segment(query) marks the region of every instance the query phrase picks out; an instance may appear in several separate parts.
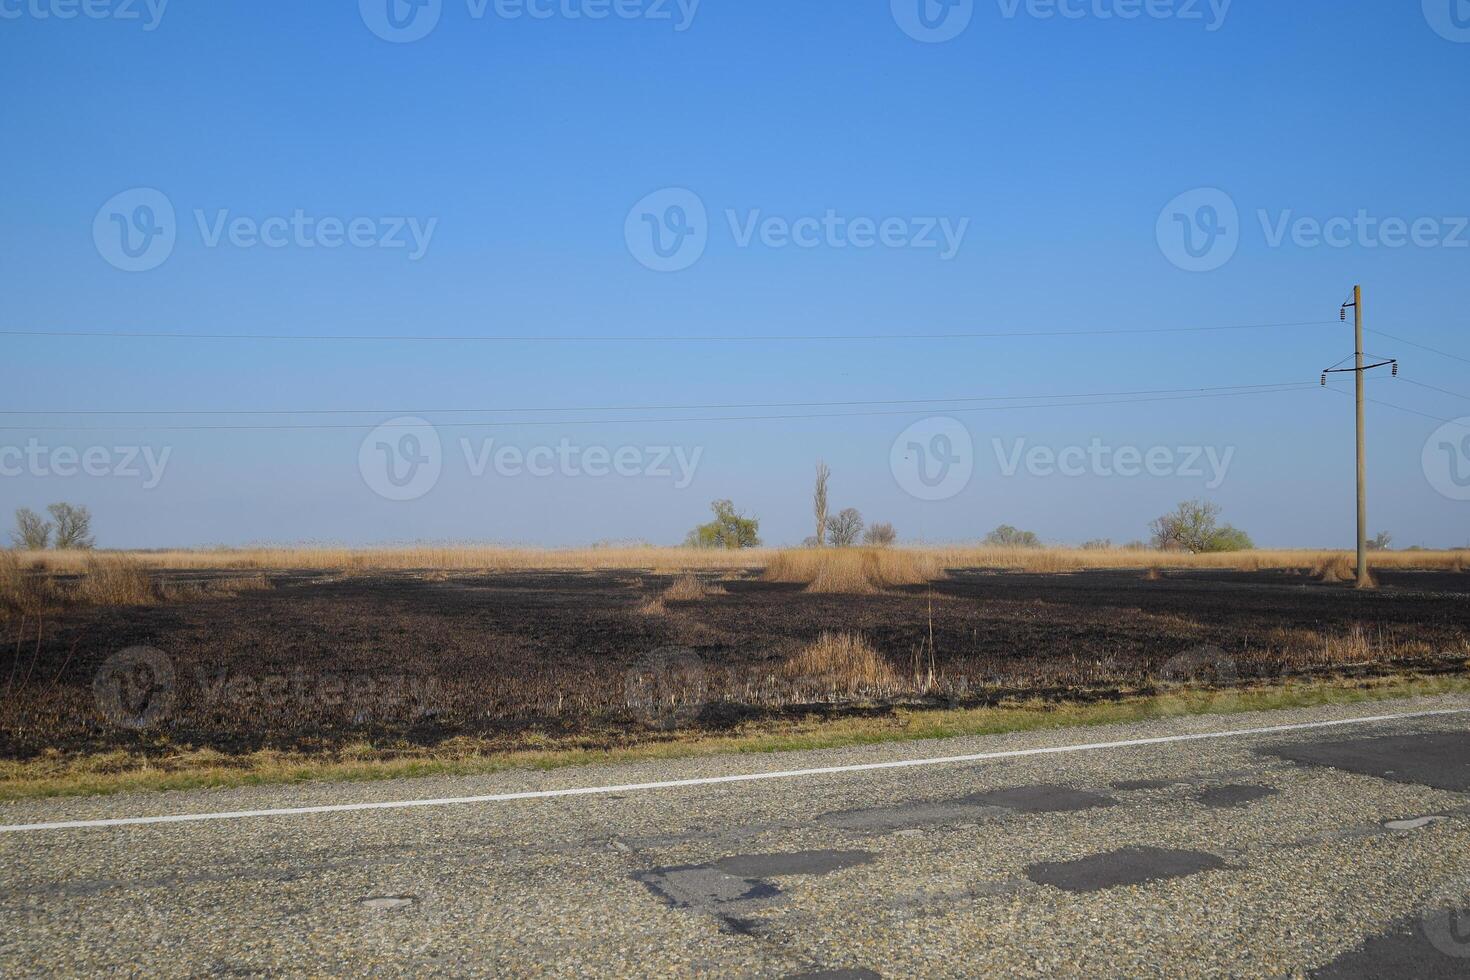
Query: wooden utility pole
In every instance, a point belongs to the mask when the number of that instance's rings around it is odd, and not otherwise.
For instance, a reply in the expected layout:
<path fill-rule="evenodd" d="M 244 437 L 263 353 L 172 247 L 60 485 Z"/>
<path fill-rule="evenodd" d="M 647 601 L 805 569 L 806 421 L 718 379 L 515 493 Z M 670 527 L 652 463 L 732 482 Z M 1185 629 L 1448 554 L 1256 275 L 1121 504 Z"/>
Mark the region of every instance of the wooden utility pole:
<path fill-rule="evenodd" d="M 1363 330 L 1363 302 L 1361 285 L 1354 285 L 1353 300 L 1355 327 L 1355 392 L 1356 414 L 1356 476 L 1357 498 L 1357 588 L 1367 588 L 1371 586 L 1367 561 L 1366 448 L 1365 423 L 1365 384 Z"/>
<path fill-rule="evenodd" d="M 1326 387 L 1328 374 L 1352 372 L 1355 376 L 1356 466 L 1357 536 L 1356 584 L 1358 588 L 1370 588 L 1372 584 L 1367 561 L 1367 541 L 1368 535 L 1366 491 L 1365 375 L 1367 371 L 1391 365 L 1393 377 L 1398 375 L 1397 359 L 1384 359 L 1365 365 L 1363 300 L 1362 287 L 1355 284 L 1351 301 L 1343 304 L 1339 318 L 1346 320 L 1346 309 L 1350 306 L 1354 309 L 1355 341 L 1352 368 L 1331 367 L 1322 372 L 1322 385 Z"/>

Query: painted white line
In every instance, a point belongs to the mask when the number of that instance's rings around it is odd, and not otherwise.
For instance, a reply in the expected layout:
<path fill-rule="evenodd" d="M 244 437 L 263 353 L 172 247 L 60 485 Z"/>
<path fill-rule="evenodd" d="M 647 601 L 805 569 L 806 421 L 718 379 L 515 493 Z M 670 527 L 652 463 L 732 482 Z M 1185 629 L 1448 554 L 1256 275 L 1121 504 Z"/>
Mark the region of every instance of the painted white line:
<path fill-rule="evenodd" d="M 1223 731 L 929 758 L 618 785 L 517 792 L 465 797 L 327 805 L 303 807 L 1 825 L 0 833 L 8 833 L 200 822 L 208 821 L 434 807 L 611 794 L 933 766 L 1057 754 L 1063 754 L 1340 727 L 1390 721 L 1470 713 L 1470 707 L 1384 715 Z"/>

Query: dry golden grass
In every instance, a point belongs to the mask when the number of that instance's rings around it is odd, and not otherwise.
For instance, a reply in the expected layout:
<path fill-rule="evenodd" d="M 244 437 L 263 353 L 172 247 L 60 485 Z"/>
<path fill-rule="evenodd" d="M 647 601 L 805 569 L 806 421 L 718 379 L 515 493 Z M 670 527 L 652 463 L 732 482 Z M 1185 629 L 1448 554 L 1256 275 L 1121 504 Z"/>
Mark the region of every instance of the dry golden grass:
<path fill-rule="evenodd" d="M 62 569 L 36 559 L 25 563 L 16 552 L 0 551 L 0 617 L 49 613 L 69 605 L 116 606 L 142 606 L 171 601 L 185 601 L 213 597 L 227 597 L 274 588 L 264 572 L 192 582 L 163 582 L 156 579 L 145 564 L 132 556 L 121 554 L 83 554 L 74 560 L 69 556 Z M 74 581 L 58 581 L 55 573 L 72 574 L 74 568 L 76 576 Z"/>
<path fill-rule="evenodd" d="M 725 594 L 725 590 L 721 586 L 707 584 L 693 573 L 685 573 L 677 578 L 662 594 L 662 601 L 694 601 L 705 598 L 710 595 Z"/>
<path fill-rule="evenodd" d="M 853 696 L 868 694 L 886 694 L 898 691 L 901 687 L 900 679 L 891 665 L 859 635 L 851 633 L 837 633 L 823 632 L 817 640 L 786 661 L 782 674 L 804 686 L 816 686 L 832 693 Z"/>
<path fill-rule="evenodd" d="M 894 586 L 922 584 L 943 575 L 943 566 L 935 561 L 930 552 L 905 549 L 871 548 L 816 548 L 777 552 L 765 568 L 764 578 L 768 581 L 807 584 L 807 592 L 831 594 L 869 594 Z"/>
<path fill-rule="evenodd" d="M 0 618 L 16 615 L 34 616 L 50 608 L 55 602 L 53 585 L 49 576 L 30 570 L 15 552 L 0 551 Z"/>
<path fill-rule="evenodd" d="M 72 599 L 91 605 L 151 605 L 162 598 L 161 592 L 147 569 L 134 559 L 124 556 L 88 557 L 82 578 L 78 581 L 72 594 Z"/>
<path fill-rule="evenodd" d="M 1207 568 L 1248 571 L 1314 569 L 1349 552 L 1326 550 L 1264 550 L 1199 555 L 1123 549 L 1023 549 L 982 546 L 944 545 L 880 549 L 708 550 L 677 547 L 640 547 L 544 549 L 467 545 L 366 548 L 278 547 L 130 552 L 126 556 L 151 569 L 223 569 L 373 571 L 411 570 L 516 571 L 630 570 L 669 574 L 691 571 L 729 572 L 766 570 L 771 580 L 811 582 L 815 575 L 794 574 L 790 570 L 828 553 L 877 551 L 896 563 L 917 567 L 920 581 L 938 577 L 947 568 L 988 568 L 1032 572 L 1064 572 L 1094 569 Z M 1443 551 L 1381 551 L 1370 554 L 1370 564 L 1377 569 L 1408 569 L 1464 572 L 1470 565 L 1470 549 Z M 88 552 L 12 552 L 23 563 L 38 562 L 51 571 L 76 572 L 84 570 Z"/>

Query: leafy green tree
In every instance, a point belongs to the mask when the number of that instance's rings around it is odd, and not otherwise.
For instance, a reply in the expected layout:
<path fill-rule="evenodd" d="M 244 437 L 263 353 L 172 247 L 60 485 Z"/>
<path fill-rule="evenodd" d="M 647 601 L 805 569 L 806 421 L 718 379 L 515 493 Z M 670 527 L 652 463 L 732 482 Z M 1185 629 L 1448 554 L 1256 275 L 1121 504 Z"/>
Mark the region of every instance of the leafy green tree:
<path fill-rule="evenodd" d="M 715 519 L 692 530 L 686 538 L 686 545 L 691 547 L 732 549 L 756 547 L 760 545 L 758 519 L 740 514 L 730 500 L 717 500 L 711 504 Z"/>
<path fill-rule="evenodd" d="M 1255 547 L 1248 534 L 1228 524 L 1219 524 L 1220 507 L 1216 504 L 1202 500 L 1191 500 L 1180 503 L 1174 512 L 1164 515 L 1150 523 L 1154 546 L 1162 550 L 1181 550 L 1197 553 L 1251 550 Z"/>

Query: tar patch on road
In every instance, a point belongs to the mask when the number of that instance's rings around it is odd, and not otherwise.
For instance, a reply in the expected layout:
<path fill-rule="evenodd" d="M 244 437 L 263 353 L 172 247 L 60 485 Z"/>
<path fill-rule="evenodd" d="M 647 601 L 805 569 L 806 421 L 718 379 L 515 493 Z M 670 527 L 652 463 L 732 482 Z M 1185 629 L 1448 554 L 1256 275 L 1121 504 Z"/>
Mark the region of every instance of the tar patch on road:
<path fill-rule="evenodd" d="M 1158 790 L 1168 788 L 1176 784 L 1172 781 L 1162 780 L 1138 779 L 1140 780 L 1126 780 L 1113 783 L 1110 788 L 1119 791 Z"/>
<path fill-rule="evenodd" d="M 972 794 L 952 799 L 829 812 L 818 817 L 820 823 L 845 829 L 879 832 L 948 824 L 972 823 L 997 811 L 1028 813 L 1069 812 L 1116 804 L 1112 798 L 1062 786 L 1041 785 L 1009 788 Z"/>
<path fill-rule="evenodd" d="M 1012 788 L 973 794 L 963 798 L 962 802 L 971 805 L 998 807 L 1022 813 L 1070 812 L 1115 805 L 1116 801 L 1109 797 L 1063 786 L 1047 785 L 1037 785 Z"/>
<path fill-rule="evenodd" d="M 713 912 L 738 931 L 751 931 L 755 926 L 741 928 L 743 921 L 735 916 L 744 909 L 758 907 L 782 896 L 781 888 L 764 879 L 790 875 L 821 875 L 872 862 L 876 855 L 865 851 L 815 850 L 772 854 L 736 855 L 705 864 L 663 867 L 637 873 L 633 877 L 670 906 L 681 909 L 700 909 Z"/>
<path fill-rule="evenodd" d="M 719 859 L 712 866 L 726 873 L 745 878 L 762 878 L 787 875 L 822 875 L 847 868 L 870 863 L 874 860 L 874 853 L 865 851 L 814 850 L 787 853 L 740 855 Z"/>
<path fill-rule="evenodd" d="M 1417 784 L 1448 791 L 1470 792 L 1470 732 L 1451 732 L 1416 735 L 1380 737 L 1338 742 L 1285 744 L 1262 749 L 1262 753 L 1302 764 L 1329 767 L 1357 774 L 1373 776 L 1399 783 Z"/>
<path fill-rule="evenodd" d="M 1026 869 L 1026 876 L 1037 884 L 1051 886 L 1074 893 L 1094 892 L 1116 887 L 1181 877 L 1226 867 L 1225 862 L 1215 855 L 1196 851 L 1138 847 L 1118 850 L 1067 862 L 1046 862 L 1029 865 Z"/>
<path fill-rule="evenodd" d="M 1390 978 L 1413 977 L 1419 980 L 1463 980 L 1470 972 L 1470 958 L 1449 955 L 1426 936 L 1425 929 L 1458 931 L 1440 933 L 1446 935 L 1465 933 L 1462 948 L 1470 955 L 1470 936 L 1461 917 L 1458 927 L 1453 912 L 1444 911 L 1420 920 L 1406 921 L 1388 933 L 1371 938 L 1360 947 L 1344 954 L 1310 975 L 1317 980 L 1386 980 Z"/>
<path fill-rule="evenodd" d="M 710 907 L 771 899 L 781 895 L 779 888 L 766 882 L 746 879 L 717 869 L 708 865 L 687 865 L 659 868 L 635 874 L 634 878 L 644 884 L 649 890 L 675 908 L 689 908 Z"/>
<path fill-rule="evenodd" d="M 1221 809 L 1242 807 L 1251 802 L 1278 794 L 1278 789 L 1256 785 L 1223 785 L 1208 789 L 1197 795 L 1196 800 L 1204 806 Z"/>

